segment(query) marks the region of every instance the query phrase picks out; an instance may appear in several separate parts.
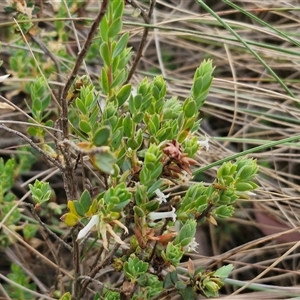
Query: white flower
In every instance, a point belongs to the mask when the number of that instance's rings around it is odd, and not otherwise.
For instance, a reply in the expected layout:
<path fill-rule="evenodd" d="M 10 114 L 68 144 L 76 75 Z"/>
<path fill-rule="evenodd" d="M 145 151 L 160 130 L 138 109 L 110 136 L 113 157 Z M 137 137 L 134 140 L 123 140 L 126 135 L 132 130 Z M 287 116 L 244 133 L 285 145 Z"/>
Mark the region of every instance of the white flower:
<path fill-rule="evenodd" d="M 240 197 L 245 199 L 249 199 L 251 195 L 252 196 L 256 196 L 256 193 L 249 191 L 236 191 L 236 194 Z"/>
<path fill-rule="evenodd" d="M 192 176 L 185 171 L 183 169 L 182 174 L 178 174 L 180 181 L 180 183 L 184 185 L 188 184 L 192 177 Z"/>
<path fill-rule="evenodd" d="M 7 75 L 0 76 L 0 82 L 2 82 L 6 80 L 10 75 L 11 74 L 5 74 Z"/>
<path fill-rule="evenodd" d="M 172 211 L 164 212 L 150 212 L 149 215 L 148 215 L 151 220 L 154 221 L 158 219 L 171 218 L 172 218 L 174 223 L 176 220 L 176 216 L 175 211 L 177 210 L 173 207 L 172 206 Z"/>
<path fill-rule="evenodd" d="M 98 227 L 99 221 L 99 215 L 96 215 L 92 216 L 92 217 L 89 222 L 83 229 L 79 231 L 77 238 L 77 240 L 79 240 L 85 237 L 91 230 L 95 225 Z"/>
<path fill-rule="evenodd" d="M 170 196 L 170 192 L 168 195 L 163 194 L 158 188 L 157 190 L 156 188 L 155 193 L 157 197 L 156 199 L 160 202 L 158 203 L 161 204 L 163 202 L 167 202 L 167 198 Z"/>
<path fill-rule="evenodd" d="M 131 93 L 134 98 L 137 94 L 137 88 L 136 87 L 132 87 L 132 89 Z"/>
<path fill-rule="evenodd" d="M 249 196 L 256 196 L 256 193 L 248 191 L 244 192 Z"/>
<path fill-rule="evenodd" d="M 109 245 L 107 237 L 107 232 L 112 236 L 117 243 L 122 244 L 126 244 L 120 238 L 113 230 L 113 229 L 110 224 L 106 223 L 104 223 L 100 228 L 100 233 L 103 241 L 102 243 L 104 248 L 108 251 L 108 245 Z"/>
<path fill-rule="evenodd" d="M 206 137 L 204 141 L 199 141 L 197 142 L 199 146 L 206 149 L 207 152 L 209 149 L 209 140 L 207 136 Z"/>
<path fill-rule="evenodd" d="M 183 246 L 183 251 L 188 252 L 199 252 L 195 249 L 199 246 L 199 243 L 196 242 L 195 237 L 194 237 L 189 244 L 184 247 Z"/>

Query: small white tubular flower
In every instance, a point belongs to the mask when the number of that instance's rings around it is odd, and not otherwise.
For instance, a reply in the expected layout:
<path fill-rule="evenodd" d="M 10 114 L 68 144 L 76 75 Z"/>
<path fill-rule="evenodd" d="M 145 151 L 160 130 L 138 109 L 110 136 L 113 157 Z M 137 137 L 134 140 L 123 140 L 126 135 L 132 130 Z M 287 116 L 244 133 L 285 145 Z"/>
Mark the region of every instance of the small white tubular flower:
<path fill-rule="evenodd" d="M 244 192 L 240 191 L 236 191 L 235 193 L 240 197 L 246 199 L 248 199 L 252 196 L 256 196 L 256 193 L 249 191 L 242 191 Z"/>
<path fill-rule="evenodd" d="M 0 82 L 4 82 L 10 75 L 11 74 L 8 74 L 0 76 Z"/>
<path fill-rule="evenodd" d="M 256 193 L 248 191 L 244 192 L 249 196 L 256 196 Z"/>
<path fill-rule="evenodd" d="M 102 244 L 104 248 L 108 251 L 109 241 L 108 243 L 107 234 L 108 232 L 114 239 L 118 244 L 123 245 L 125 244 L 125 242 L 121 240 L 121 239 L 113 230 L 113 229 L 110 224 L 106 223 L 103 223 L 100 227 L 100 232 L 102 239 Z"/>
<path fill-rule="evenodd" d="M 158 188 L 157 190 L 156 188 L 155 193 L 157 197 L 156 199 L 160 202 L 158 203 L 161 204 L 163 202 L 167 202 L 167 198 L 170 196 L 170 192 L 168 195 L 163 194 Z"/>
<path fill-rule="evenodd" d="M 204 141 L 199 141 L 197 142 L 199 146 L 206 149 L 207 152 L 209 149 L 209 140 L 207 136 L 206 137 Z"/>
<path fill-rule="evenodd" d="M 85 237 L 91 230 L 95 225 L 98 226 L 99 222 L 99 217 L 98 215 L 94 215 L 94 217 L 93 215 L 89 222 L 83 229 L 79 231 L 77 238 L 77 240 L 79 240 Z"/>
<path fill-rule="evenodd" d="M 131 93 L 134 98 L 137 94 L 137 88 L 136 87 L 132 87 L 132 89 Z"/>
<path fill-rule="evenodd" d="M 124 230 L 124 231 L 127 235 L 129 232 L 128 228 L 118 220 L 113 220 L 112 222 L 114 223 Z"/>
<path fill-rule="evenodd" d="M 179 178 L 181 184 L 186 185 L 184 184 L 189 184 L 187 183 L 191 180 L 193 176 L 192 176 L 185 171 L 183 169 L 182 174 L 178 174 Z"/>
<path fill-rule="evenodd" d="M 192 240 L 189 244 L 184 247 L 183 246 L 183 251 L 188 252 L 199 252 L 196 250 L 199 245 L 200 244 L 196 242 L 195 238 L 192 238 Z"/>
<path fill-rule="evenodd" d="M 160 219 L 168 218 L 172 218 L 174 223 L 176 221 L 176 217 L 177 217 L 175 213 L 176 209 L 173 207 L 172 206 L 172 211 L 164 212 L 150 212 L 148 216 L 149 216 L 149 218 L 153 221 Z"/>

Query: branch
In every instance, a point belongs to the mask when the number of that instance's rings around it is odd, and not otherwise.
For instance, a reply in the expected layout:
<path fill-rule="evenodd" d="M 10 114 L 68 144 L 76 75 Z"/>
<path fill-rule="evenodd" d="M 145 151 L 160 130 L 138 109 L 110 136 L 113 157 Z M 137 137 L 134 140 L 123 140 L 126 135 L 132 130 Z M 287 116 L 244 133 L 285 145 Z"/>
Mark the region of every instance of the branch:
<path fill-rule="evenodd" d="M 63 167 L 62 166 L 59 162 L 44 151 L 35 144 L 31 139 L 27 137 L 23 134 L 17 131 L 10 128 L 9 128 L 3 124 L 1 124 L 0 127 L 0 129 L 3 129 L 9 132 L 21 137 L 22 138 L 27 142 L 36 150 L 44 156 L 46 160 L 50 162 L 54 165 L 61 170 L 62 170 Z"/>
<path fill-rule="evenodd" d="M 92 42 L 95 34 L 98 28 L 100 23 L 106 12 L 109 0 L 103 0 L 101 8 L 93 23 L 92 24 L 89 32 L 83 46 L 78 55 L 78 57 L 72 70 L 63 89 L 60 99 L 62 109 L 61 118 L 61 128 L 63 132 L 63 139 L 68 139 L 68 103 L 66 99 L 70 88 L 76 76 L 83 61 Z"/>
<path fill-rule="evenodd" d="M 93 38 L 98 28 L 100 23 L 106 12 L 109 0 L 103 0 L 101 8 L 99 12 L 91 26 L 86 39 L 83 46 L 78 55 L 78 57 L 72 70 L 67 80 L 60 97 L 61 113 L 59 120 L 62 133 L 62 139 L 68 139 L 69 132 L 68 127 L 68 105 L 67 96 L 70 88 L 75 78 L 84 59 L 91 44 L 92 44 Z M 65 162 L 65 167 L 62 173 L 64 184 L 64 186 L 68 199 L 75 199 L 77 196 L 77 186 L 75 177 L 73 167 L 69 153 L 69 145 L 66 144 L 65 147 L 58 145 L 60 150 L 63 155 Z"/>
<path fill-rule="evenodd" d="M 140 60 L 143 55 L 142 53 L 147 40 L 148 32 L 149 34 L 149 29 L 148 27 L 144 27 L 143 33 L 133 64 L 130 70 L 126 81 L 125 84 L 129 82 L 135 71 Z M 150 3 L 148 14 L 145 13 L 144 9 L 137 4 L 134 0 L 126 1 L 129 3 L 135 8 L 140 10 L 145 23 L 150 24 L 151 19 L 153 12 L 155 6 L 156 0 L 152 0 Z"/>
<path fill-rule="evenodd" d="M 55 56 L 43 43 L 40 39 L 29 33 L 29 35 L 33 42 L 37 44 L 40 48 L 53 62 L 55 66 L 57 74 L 57 81 L 59 82 L 63 82 L 63 80 L 62 76 L 58 59 Z M 59 87 L 59 95 L 61 92 L 61 87 Z"/>
<path fill-rule="evenodd" d="M 31 203 L 22 203 L 22 205 L 24 205 L 29 206 L 32 213 L 34 217 L 39 223 L 48 233 L 50 235 L 55 238 L 58 242 L 65 246 L 69 251 L 71 251 L 73 250 L 71 246 L 69 245 L 59 237 L 52 231 L 48 228 L 44 222 L 42 222 L 42 221 L 38 215 L 34 207 Z"/>
<path fill-rule="evenodd" d="M 110 263 L 110 262 L 113 258 L 116 252 L 120 246 L 120 244 L 116 243 L 115 244 L 112 249 L 102 261 L 95 267 L 94 267 L 86 277 L 85 281 L 82 283 L 80 297 L 78 298 L 82 299 L 83 296 L 87 287 L 92 280 L 99 271 L 102 268 L 106 265 Z"/>

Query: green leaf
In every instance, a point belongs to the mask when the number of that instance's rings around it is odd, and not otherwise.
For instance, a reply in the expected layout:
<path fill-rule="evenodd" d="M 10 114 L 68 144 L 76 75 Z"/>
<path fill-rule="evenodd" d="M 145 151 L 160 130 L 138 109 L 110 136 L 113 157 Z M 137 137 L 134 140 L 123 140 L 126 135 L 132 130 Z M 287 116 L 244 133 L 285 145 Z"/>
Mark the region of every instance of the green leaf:
<path fill-rule="evenodd" d="M 143 185 L 147 186 L 149 184 L 150 186 L 149 181 L 151 179 L 148 171 L 146 168 L 142 168 L 141 172 L 140 173 L 140 181 Z"/>
<path fill-rule="evenodd" d="M 18 72 L 19 72 L 19 63 L 17 59 L 18 58 L 12 57 L 10 57 L 9 62 L 11 67 L 13 71 Z"/>
<path fill-rule="evenodd" d="M 70 292 L 68 292 L 64 294 L 59 300 L 72 300 L 72 298 Z"/>
<path fill-rule="evenodd" d="M 69 213 L 64 214 L 60 219 L 62 221 L 68 226 L 74 226 L 78 223 L 79 219 L 78 215 L 74 214 L 69 212 Z"/>
<path fill-rule="evenodd" d="M 178 276 L 176 271 L 171 272 L 167 273 L 167 274 L 164 280 L 164 285 L 162 286 L 166 289 L 170 288 L 174 286 L 178 280 Z"/>
<path fill-rule="evenodd" d="M 88 92 L 87 93 L 84 100 L 85 100 L 85 107 L 89 110 L 93 109 L 92 108 L 92 106 L 94 102 L 93 99 L 94 101 L 94 94 L 92 90 Z"/>
<path fill-rule="evenodd" d="M 110 66 L 111 64 L 111 56 L 108 44 L 107 42 L 103 42 L 100 47 L 100 54 L 106 66 Z"/>
<path fill-rule="evenodd" d="M 80 130 L 87 134 L 91 132 L 91 128 L 89 123 L 88 122 L 84 120 L 80 120 L 79 125 Z"/>
<path fill-rule="evenodd" d="M 42 111 L 44 112 L 49 105 L 51 100 L 51 95 L 49 94 L 50 95 L 45 95 L 47 96 L 43 99 L 41 105 L 42 103 Z"/>
<path fill-rule="evenodd" d="M 166 126 L 166 127 L 161 128 L 156 134 L 157 139 L 161 142 L 163 142 L 163 141 L 172 139 L 174 136 L 174 134 L 172 134 L 171 128 Z"/>
<path fill-rule="evenodd" d="M 145 210 L 149 212 L 153 212 L 157 210 L 158 209 L 160 205 L 158 201 L 156 200 L 150 200 L 150 201 L 142 205 L 143 210 Z"/>
<path fill-rule="evenodd" d="M 11 13 L 15 12 L 15 9 L 12 7 L 4 7 L 4 11 L 7 13 Z"/>
<path fill-rule="evenodd" d="M 113 1 L 112 4 L 114 19 L 121 18 L 123 13 L 124 5 L 124 1 Z"/>
<path fill-rule="evenodd" d="M 110 152 L 105 152 L 103 153 L 98 153 L 94 155 L 93 160 L 94 165 L 100 170 L 104 172 L 110 174 L 112 171 L 113 173 L 113 165 L 115 164 L 116 160 L 115 156 Z"/>
<path fill-rule="evenodd" d="M 195 101 L 191 100 L 192 101 L 189 101 L 187 105 L 183 107 L 184 113 L 186 118 L 191 118 L 195 116 L 196 114 L 197 116 L 197 110 Z"/>
<path fill-rule="evenodd" d="M 125 135 L 129 138 L 133 137 L 134 132 L 133 131 L 133 122 L 131 118 L 130 114 L 127 114 L 123 121 L 123 128 Z"/>
<path fill-rule="evenodd" d="M 125 33 L 124 33 L 117 43 L 117 44 L 113 52 L 112 58 L 114 59 L 115 58 L 124 50 L 127 45 L 129 37 L 129 33 L 127 32 Z"/>
<path fill-rule="evenodd" d="M 117 129 L 113 134 L 111 140 L 111 145 L 112 149 L 116 150 L 119 147 L 123 137 L 123 130 L 121 129 Z"/>
<path fill-rule="evenodd" d="M 90 194 L 88 191 L 89 190 L 84 190 L 84 191 L 81 196 L 79 202 L 80 200 L 80 203 L 84 209 L 86 214 L 87 210 L 88 211 L 91 205 L 92 201 Z"/>
<path fill-rule="evenodd" d="M 232 266 L 234 265 L 230 264 L 225 266 L 224 266 L 220 268 L 214 272 L 214 276 L 217 276 L 221 278 L 222 279 L 226 279 L 232 271 L 234 267 Z"/>
<path fill-rule="evenodd" d="M 116 96 L 118 103 L 118 105 L 119 107 L 125 103 L 125 102 L 129 97 L 131 93 L 131 88 L 132 88 L 131 84 L 127 84 L 123 86 Z"/>
<path fill-rule="evenodd" d="M 108 41 L 108 21 L 107 16 L 104 16 L 100 24 L 100 35 L 103 41 L 106 42 Z"/>
<path fill-rule="evenodd" d="M 187 284 L 182 281 L 177 281 L 175 285 L 176 288 L 180 291 L 186 289 L 187 286 L 185 285 Z"/>
<path fill-rule="evenodd" d="M 114 206 L 112 209 L 112 211 L 117 212 L 121 212 L 123 209 L 131 200 L 130 199 L 126 201 L 124 201 L 115 205 Z"/>
<path fill-rule="evenodd" d="M 132 150 L 136 150 L 140 147 L 139 146 L 136 140 L 131 138 L 129 138 L 127 142 L 128 148 L 129 146 Z"/>
<path fill-rule="evenodd" d="M 258 186 L 252 182 L 251 183 L 247 182 L 240 182 L 235 185 L 237 191 L 243 192 L 247 191 L 251 191 L 257 188 Z"/>
<path fill-rule="evenodd" d="M 39 228 L 39 226 L 35 224 L 25 224 L 25 226 L 23 228 L 24 239 L 27 240 L 28 240 L 34 237 L 36 233 Z"/>
<path fill-rule="evenodd" d="M 181 131 L 178 135 L 177 139 L 179 143 L 181 143 L 186 139 L 189 134 L 189 131 L 188 130 L 185 130 Z"/>
<path fill-rule="evenodd" d="M 139 94 L 138 94 L 133 98 L 133 102 L 135 109 L 135 110 L 139 110 L 144 101 L 143 95 Z M 151 105 L 151 100 L 150 103 Z"/>
<path fill-rule="evenodd" d="M 147 193 L 148 197 L 152 196 L 154 192 L 158 189 L 160 189 L 160 188 L 162 184 L 162 179 L 160 179 L 153 184 L 153 185 L 148 188 Z"/>
<path fill-rule="evenodd" d="M 136 206 L 134 206 L 133 209 L 135 213 L 138 217 L 145 217 L 145 213 L 144 212 L 140 207 Z"/>
<path fill-rule="evenodd" d="M 136 110 L 134 104 L 134 98 L 132 94 L 131 93 L 129 100 L 129 104 L 128 102 L 129 106 L 129 110 L 131 114 L 134 114 Z"/>
<path fill-rule="evenodd" d="M 126 70 L 124 69 L 122 69 L 117 75 L 114 79 L 112 84 L 111 87 L 112 88 L 116 88 L 114 87 L 120 86 L 124 83 L 127 77 L 126 76 Z"/>
<path fill-rule="evenodd" d="M 98 147 L 105 145 L 108 145 L 111 134 L 111 132 L 110 127 L 106 126 L 102 126 L 104 127 L 99 128 L 96 132 L 93 137 L 93 143 Z"/>
<path fill-rule="evenodd" d="M 184 125 L 183 123 L 182 129 L 188 130 L 190 131 L 192 129 L 195 122 L 196 116 L 193 116 L 193 117 L 186 119 L 185 118 Z"/>
<path fill-rule="evenodd" d="M 38 112 L 42 110 L 42 104 L 40 100 L 41 99 L 35 99 L 32 104 L 32 106 L 33 110 Z"/>
<path fill-rule="evenodd" d="M 76 211 L 77 214 L 82 217 L 84 216 L 86 212 L 83 206 L 76 200 L 74 200 L 73 203 L 74 203 L 74 207 Z"/>
<path fill-rule="evenodd" d="M 186 221 L 186 222 L 181 228 L 179 232 L 173 242 L 176 246 L 176 244 L 180 244 L 182 247 L 186 246 L 191 242 L 194 237 L 196 233 L 197 222 L 193 219 L 190 219 Z"/>
<path fill-rule="evenodd" d="M 225 205 L 222 205 L 216 208 L 212 211 L 212 215 L 216 216 L 220 218 L 227 218 L 232 216 L 234 212 L 234 207 L 230 205 L 229 206 Z"/>
<path fill-rule="evenodd" d="M 39 131 L 40 130 L 36 127 L 28 127 L 27 132 L 28 134 L 34 137 L 34 136 L 38 136 L 37 135 Z"/>
<path fill-rule="evenodd" d="M 138 124 L 139 123 L 143 120 L 144 116 L 144 112 L 138 112 L 138 113 L 134 115 L 132 119 L 134 123 Z"/>
<path fill-rule="evenodd" d="M 138 150 L 141 146 L 143 142 L 143 132 L 141 128 L 137 131 L 139 132 L 136 132 L 136 136 L 135 139 L 137 143 L 137 148 Z"/>
<path fill-rule="evenodd" d="M 193 300 L 197 299 L 197 296 L 192 287 L 187 287 L 187 288 L 180 290 L 179 289 L 179 294 L 182 296 L 183 300 Z"/>
<path fill-rule="evenodd" d="M 101 84 L 101 88 L 102 88 L 104 93 L 107 94 L 109 93 L 109 85 L 108 76 L 106 71 L 104 67 L 103 67 L 101 71 L 101 76 L 100 80 Z"/>
<path fill-rule="evenodd" d="M 87 114 L 87 110 L 83 102 L 80 98 L 76 98 L 75 102 L 75 106 L 80 110 L 82 114 L 86 115 Z"/>
<path fill-rule="evenodd" d="M 101 300 L 101 297 L 99 293 L 97 292 L 94 296 L 93 300 Z M 110 300 L 110 299 L 109 298 L 109 300 Z"/>
<path fill-rule="evenodd" d="M 149 266 L 149 263 L 139 260 L 139 258 L 135 257 L 130 257 L 127 262 L 124 263 L 124 269 L 126 277 L 133 281 L 135 281 L 139 275 L 145 274 Z"/>
<path fill-rule="evenodd" d="M 121 30 L 122 28 L 122 19 L 120 18 L 116 18 L 113 22 L 109 27 L 108 32 L 108 38 L 113 38 L 117 36 Z"/>

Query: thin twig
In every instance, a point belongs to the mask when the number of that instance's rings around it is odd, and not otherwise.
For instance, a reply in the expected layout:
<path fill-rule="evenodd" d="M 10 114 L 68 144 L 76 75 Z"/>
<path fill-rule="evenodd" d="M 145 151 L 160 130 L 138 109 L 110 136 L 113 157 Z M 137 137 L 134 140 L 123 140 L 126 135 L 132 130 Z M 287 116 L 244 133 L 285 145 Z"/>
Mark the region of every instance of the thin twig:
<path fill-rule="evenodd" d="M 0 284 L 0 291 L 4 296 L 6 300 L 12 300 L 10 296 L 8 295 L 6 291 L 3 287 L 1 283 Z"/>
<path fill-rule="evenodd" d="M 70 23 L 71 26 L 74 34 L 75 42 L 76 40 L 76 45 L 78 49 L 78 51 L 81 51 L 81 47 L 77 31 L 73 20 L 71 20 Z M 66 0 L 63 0 L 68 16 L 70 19 L 72 18 L 70 10 L 66 2 Z M 84 60 L 83 61 L 83 66 L 86 73 L 87 75 L 88 73 L 88 69 L 86 64 Z"/>
<path fill-rule="evenodd" d="M 78 282 L 78 278 L 80 275 L 80 264 L 79 249 L 79 245 L 76 239 L 76 236 L 77 234 L 74 230 L 72 234 L 73 247 L 74 251 L 73 252 L 73 258 L 74 276 L 74 296 L 76 300 L 78 299 L 79 300 L 81 299 L 80 294 L 81 288 L 79 280 Z"/>
<path fill-rule="evenodd" d="M 175 292 L 178 293 L 178 292 L 177 288 L 173 287 L 172 288 L 166 289 L 164 289 L 161 293 L 151 299 L 153 300 L 157 300 L 161 299 L 165 296 L 170 295 L 170 294 Z"/>
<path fill-rule="evenodd" d="M 158 241 L 155 241 L 155 243 L 153 247 L 152 251 L 148 260 L 146 261 L 151 262 L 153 258 L 155 253 L 156 253 L 156 249 L 158 244 Z M 160 230 L 159 236 L 162 235 L 166 228 L 168 224 L 169 220 L 167 219 L 166 219 L 161 229 Z"/>
<path fill-rule="evenodd" d="M 110 149 L 110 147 L 108 146 L 104 146 L 87 149 L 80 148 L 80 147 L 73 142 L 69 140 L 66 139 L 59 143 L 61 145 L 67 145 L 74 149 L 76 151 L 81 154 L 90 155 L 96 154 L 99 153 L 105 153 L 109 151 Z"/>
<path fill-rule="evenodd" d="M 140 60 L 143 55 L 143 50 L 147 40 L 147 37 L 149 32 L 149 28 L 150 27 L 146 26 L 143 31 L 142 37 L 137 51 L 136 54 L 135 59 L 129 72 L 127 79 L 125 83 L 128 83 L 135 72 L 138 64 Z M 139 6 L 134 0 L 129 0 L 131 1 L 128 1 L 132 6 L 133 7 L 140 10 L 145 23 L 150 24 L 151 19 L 153 12 L 155 6 L 156 0 L 154 0 L 150 1 L 150 5 L 149 10 L 147 15 L 144 10 L 144 9 Z"/>
<path fill-rule="evenodd" d="M 5 255 L 9 258 L 11 262 L 18 265 L 30 278 L 36 284 L 39 289 L 43 294 L 47 294 L 48 293 L 48 289 L 45 286 L 41 281 L 34 273 L 35 272 L 31 270 L 25 266 L 27 264 L 22 263 L 12 249 L 8 248 L 5 251 Z"/>
<path fill-rule="evenodd" d="M 17 105 L 10 101 L 6 98 L 1 95 L 0 94 L 0 99 L 4 101 L 11 106 L 15 108 L 15 110 L 19 111 L 22 115 L 26 117 L 28 120 L 28 122 L 27 122 L 10 120 L 0 120 L 1 123 L 6 124 L 6 123 L 11 124 L 15 124 L 29 126 L 39 127 L 41 128 L 54 139 L 55 139 L 55 135 L 51 133 L 51 131 L 58 132 L 61 130 L 47 126 L 42 125 L 37 122 L 32 116 L 28 114 L 21 108 Z M 29 121 L 31 121 L 34 123 L 30 123 Z"/>
<path fill-rule="evenodd" d="M 16 282 L 12 280 L 11 280 L 0 273 L 0 279 L 1 279 L 6 282 L 13 286 L 14 286 L 26 292 L 26 293 L 30 293 L 30 294 L 35 296 L 38 297 L 42 297 L 44 299 L 55 300 L 55 298 L 50 297 L 36 292 L 23 286 L 24 285 L 19 284 Z"/>
<path fill-rule="evenodd" d="M 117 243 L 116 242 L 112 249 L 107 255 L 98 265 L 93 268 L 87 276 L 90 278 L 94 278 L 99 271 L 101 269 L 110 263 L 110 262 L 121 245 Z M 81 292 L 80 296 L 83 297 L 84 294 L 87 287 L 91 281 L 87 279 L 87 280 L 84 281 L 81 288 Z M 131 213 L 127 213 L 125 220 L 125 226 L 128 227 L 132 220 L 132 211 Z M 125 231 L 124 231 L 121 236 L 122 241 L 123 240 L 126 234 Z"/>
<path fill-rule="evenodd" d="M 93 282 L 111 291 L 120 292 L 120 289 L 116 288 L 114 288 L 100 281 L 95 279 L 88 276 L 82 275 L 83 276 L 79 276 L 78 279 L 81 280 L 81 279 L 88 280 L 91 282 Z"/>
<path fill-rule="evenodd" d="M 89 32 L 83 46 L 78 55 L 78 57 L 72 70 L 63 89 L 60 99 L 60 103 L 62 108 L 61 121 L 61 126 L 63 133 L 63 139 L 68 139 L 68 103 L 66 99 L 70 88 L 76 76 L 83 61 L 92 42 L 95 34 L 98 28 L 100 23 L 106 12 L 108 4 L 108 0 L 103 0 L 101 8 L 93 23 L 92 24 Z"/>
<path fill-rule="evenodd" d="M 31 34 L 29 34 L 29 35 L 33 42 L 37 44 L 40 48 L 53 62 L 55 66 L 57 74 L 57 81 L 59 82 L 63 82 L 63 79 L 61 73 L 60 66 L 58 60 L 55 56 L 43 43 L 40 39 Z M 59 85 L 59 95 L 61 92 L 61 88 Z"/>
<path fill-rule="evenodd" d="M 20 132 L 17 131 L 10 128 L 9 128 L 3 124 L 0 124 L 0 129 L 3 129 L 8 132 L 12 133 L 21 137 L 27 142 L 36 150 L 43 155 L 46 159 L 46 160 L 50 162 L 57 167 L 57 168 L 62 169 L 62 167 L 60 163 L 55 159 L 45 152 L 40 148 L 29 138 Z"/>
<path fill-rule="evenodd" d="M 83 46 L 78 55 L 78 57 L 64 87 L 60 97 L 61 113 L 59 120 L 60 120 L 60 127 L 62 130 L 62 139 L 68 139 L 69 135 L 68 125 L 68 105 L 67 96 L 70 88 L 77 74 L 82 63 L 93 40 L 93 38 L 98 28 L 100 23 L 106 12 L 108 4 L 108 0 L 103 0 L 101 8 L 93 23 L 92 24 L 89 32 Z M 64 158 L 65 167 L 62 173 L 64 184 L 64 188 L 66 192 L 67 198 L 73 200 L 77 198 L 77 185 L 72 161 L 70 156 L 69 145 L 65 143 L 64 147 L 59 145 L 59 148 Z"/>
<path fill-rule="evenodd" d="M 88 280 L 87 278 L 83 283 L 81 287 L 80 299 L 82 298 L 84 294 L 87 287 L 91 281 L 91 279 L 95 277 L 95 276 L 99 271 L 101 269 L 105 266 L 110 263 L 110 262 L 114 256 L 116 251 L 117 251 L 120 246 L 120 244 L 116 243 L 115 244 L 112 249 L 102 261 L 94 268 L 93 268 L 87 276 Z"/>
<path fill-rule="evenodd" d="M 19 24 L 17 20 L 15 18 L 14 21 L 16 24 L 22 36 L 22 37 L 26 44 L 28 48 L 28 49 L 32 56 L 36 66 L 39 71 L 40 74 L 43 79 L 46 86 L 53 99 L 59 107 L 59 104 L 51 88 L 50 87 L 48 82 L 39 64 L 36 59 L 34 54 L 27 40 L 25 35 L 22 30 L 22 29 Z"/>
<path fill-rule="evenodd" d="M 72 247 L 69 245 L 59 237 L 52 231 L 48 228 L 44 222 L 42 222 L 42 221 L 38 215 L 34 207 L 31 203 L 22 203 L 22 205 L 29 206 L 32 213 L 34 217 L 39 223 L 48 233 L 50 235 L 55 238 L 58 242 L 64 245 L 68 250 L 72 251 Z"/>

